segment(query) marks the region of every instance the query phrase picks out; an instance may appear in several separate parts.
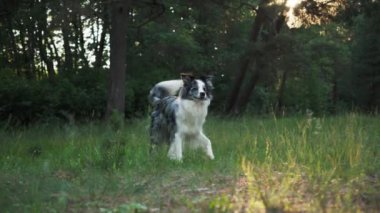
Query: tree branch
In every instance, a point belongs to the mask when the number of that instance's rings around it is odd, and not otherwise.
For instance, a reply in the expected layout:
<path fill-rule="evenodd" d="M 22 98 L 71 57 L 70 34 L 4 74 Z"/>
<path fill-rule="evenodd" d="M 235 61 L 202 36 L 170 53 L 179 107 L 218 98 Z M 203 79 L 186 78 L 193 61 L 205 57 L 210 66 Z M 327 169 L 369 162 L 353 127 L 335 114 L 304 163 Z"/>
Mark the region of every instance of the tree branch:
<path fill-rule="evenodd" d="M 257 12 L 257 7 L 259 6 L 251 4 L 247 2 L 240 1 L 239 6 L 237 7 L 233 7 L 223 3 L 221 3 L 216 0 L 211 0 L 212 3 L 213 1 L 213 3 L 218 5 L 224 8 L 225 9 L 240 10 L 244 7 L 248 7 L 253 10 Z"/>
<path fill-rule="evenodd" d="M 160 11 L 154 15 L 152 11 L 151 12 L 152 15 L 151 15 L 146 19 L 139 24 L 135 25 L 136 26 L 131 26 L 131 28 L 137 28 L 139 29 L 149 23 L 161 16 L 165 13 L 166 9 L 165 5 L 162 3 L 158 3 L 157 0 L 152 0 L 152 2 L 144 2 L 145 4 L 150 5 L 154 7 L 160 7 Z"/>

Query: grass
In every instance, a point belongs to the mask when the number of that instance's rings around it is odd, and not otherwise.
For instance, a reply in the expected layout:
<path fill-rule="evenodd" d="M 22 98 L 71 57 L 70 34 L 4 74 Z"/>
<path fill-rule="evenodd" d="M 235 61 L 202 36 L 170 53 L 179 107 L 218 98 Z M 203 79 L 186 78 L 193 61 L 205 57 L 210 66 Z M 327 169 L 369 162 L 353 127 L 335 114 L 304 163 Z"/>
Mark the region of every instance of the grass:
<path fill-rule="evenodd" d="M 247 116 L 240 118 L 229 118 L 209 117 L 204 130 L 212 141 L 216 159 L 210 162 L 202 151 L 185 151 L 183 163 L 179 163 L 168 160 L 166 156 L 167 147 L 163 147 L 151 156 L 148 152 L 149 146 L 147 131 L 148 119 L 135 120 L 129 121 L 120 131 L 115 131 L 103 124 L 94 123 L 79 125 L 38 125 L 22 129 L 11 130 L 3 128 L 0 132 L 0 208 L 2 212 L 126 212 L 134 211 L 147 212 L 165 211 L 184 212 L 200 211 L 219 212 L 223 211 L 272 212 L 375 212 L 380 210 L 380 157 L 380 117 L 354 114 L 323 118 L 303 117 L 278 118 L 274 117 L 258 118 Z"/>

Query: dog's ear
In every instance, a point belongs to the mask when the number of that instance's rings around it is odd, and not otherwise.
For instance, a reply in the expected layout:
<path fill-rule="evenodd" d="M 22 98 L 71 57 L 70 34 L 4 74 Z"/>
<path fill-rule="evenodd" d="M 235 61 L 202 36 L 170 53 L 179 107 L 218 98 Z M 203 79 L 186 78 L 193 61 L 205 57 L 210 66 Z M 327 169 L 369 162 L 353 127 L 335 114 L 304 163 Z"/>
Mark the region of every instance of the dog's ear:
<path fill-rule="evenodd" d="M 191 72 L 182 72 L 181 74 L 180 72 L 181 79 L 187 76 L 192 76 L 193 78 L 194 74 Z"/>
<path fill-rule="evenodd" d="M 209 89 L 213 89 L 214 88 L 213 85 L 212 81 L 213 81 L 214 76 L 212 75 L 205 75 L 207 76 L 202 76 L 200 79 L 205 82 L 207 86 Z"/>
<path fill-rule="evenodd" d="M 190 85 L 193 80 L 194 80 L 194 76 L 190 75 L 181 75 L 181 77 L 184 83 L 184 85 Z"/>

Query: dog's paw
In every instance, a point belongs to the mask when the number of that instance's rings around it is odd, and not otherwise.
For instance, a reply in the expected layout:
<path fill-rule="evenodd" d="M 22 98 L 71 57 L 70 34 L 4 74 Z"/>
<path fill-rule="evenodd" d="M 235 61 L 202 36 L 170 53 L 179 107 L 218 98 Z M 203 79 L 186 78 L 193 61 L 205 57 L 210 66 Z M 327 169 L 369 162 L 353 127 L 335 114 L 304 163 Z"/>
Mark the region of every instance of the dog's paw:
<path fill-rule="evenodd" d="M 215 158 L 212 150 L 211 147 L 207 149 L 206 153 L 208 157 L 212 160 L 216 159 Z"/>
<path fill-rule="evenodd" d="M 216 159 L 215 158 L 213 154 L 207 156 L 212 160 Z"/>
<path fill-rule="evenodd" d="M 182 162 L 182 156 L 173 154 L 172 153 L 168 153 L 168 158 L 171 160 L 179 162 Z"/>

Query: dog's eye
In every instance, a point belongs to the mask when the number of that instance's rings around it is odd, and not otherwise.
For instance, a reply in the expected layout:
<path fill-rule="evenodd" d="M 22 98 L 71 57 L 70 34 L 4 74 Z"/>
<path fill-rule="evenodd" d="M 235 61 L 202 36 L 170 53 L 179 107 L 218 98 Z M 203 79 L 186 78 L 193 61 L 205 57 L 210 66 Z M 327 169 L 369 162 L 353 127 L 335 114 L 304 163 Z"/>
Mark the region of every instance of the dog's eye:
<path fill-rule="evenodd" d="M 198 89 L 194 87 L 189 90 L 192 92 L 196 92 L 197 90 Z"/>

